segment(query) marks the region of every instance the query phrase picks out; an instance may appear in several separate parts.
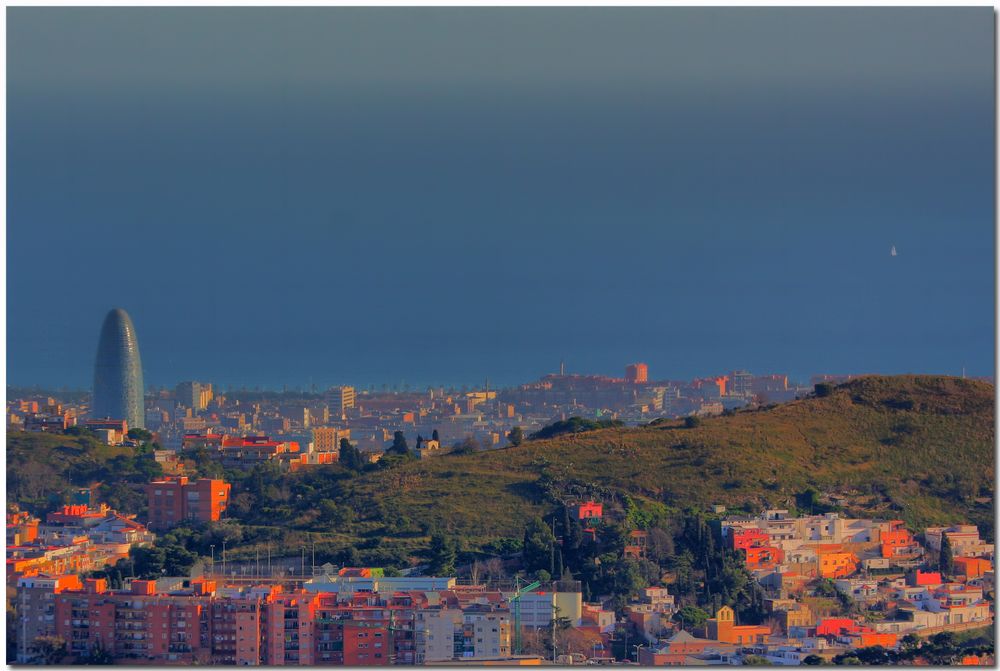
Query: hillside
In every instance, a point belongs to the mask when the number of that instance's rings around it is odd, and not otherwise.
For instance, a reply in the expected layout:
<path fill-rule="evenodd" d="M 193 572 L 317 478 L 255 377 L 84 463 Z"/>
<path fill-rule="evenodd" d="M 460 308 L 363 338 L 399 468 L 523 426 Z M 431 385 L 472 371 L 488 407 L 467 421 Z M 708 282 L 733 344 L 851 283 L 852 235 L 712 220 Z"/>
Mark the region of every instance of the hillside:
<path fill-rule="evenodd" d="M 271 470 L 227 474 L 235 486 L 229 515 L 244 525 L 233 556 L 251 555 L 260 542 L 297 554 L 299 545 L 314 541 L 324 557 L 351 546 L 361 549 L 367 561 L 400 562 L 427 549 L 430 529 L 441 529 L 462 540 L 465 551 L 488 549 L 504 539 L 520 539 L 528 519 L 552 512 L 558 503 L 594 495 L 618 508 L 627 496 L 646 514 L 663 517 L 691 506 L 722 504 L 736 510 L 795 506 L 806 490 L 837 494 L 845 513 L 905 519 L 916 531 L 930 524 L 972 521 L 992 538 L 995 453 L 993 386 L 984 382 L 933 376 L 866 377 L 835 388 L 829 396 L 804 399 L 763 409 L 704 419 L 698 427 L 685 428 L 683 421 L 667 421 L 639 428 L 610 428 L 529 441 L 517 447 L 463 455 L 447 455 L 354 474 L 339 466 L 321 467 L 290 475 Z M 105 447 L 83 438 L 16 433 L 8 435 L 8 501 L 19 500 L 37 510 L 67 486 L 125 478 L 137 484 L 154 464 L 124 456 L 129 450 Z M 117 486 L 117 502 L 127 503 L 129 487 Z M 131 511 L 141 513 L 142 504 L 132 487 Z"/>
<path fill-rule="evenodd" d="M 76 487 L 88 486 L 94 483 L 107 483 L 101 490 L 106 501 L 131 512 L 141 512 L 138 508 L 145 507 L 144 498 L 134 489 L 123 485 L 127 482 L 136 484 L 148 481 L 150 477 L 163 473 L 150 455 L 137 455 L 134 448 L 108 446 L 92 437 L 37 433 L 9 432 L 7 436 L 6 466 L 8 503 L 18 503 L 22 509 L 41 514 L 67 501 L 69 492 Z"/>
<path fill-rule="evenodd" d="M 836 388 L 829 397 L 804 399 L 764 409 L 705 419 L 697 428 L 685 428 L 680 420 L 645 427 L 607 429 L 528 442 L 520 446 L 466 456 L 445 456 L 355 478 L 345 492 L 360 514 L 378 499 L 382 507 L 449 528 L 478 544 L 497 537 L 519 537 L 526 518 L 546 511 L 544 490 L 561 499 L 588 492 L 624 492 L 639 500 L 680 508 L 718 503 L 732 507 L 791 506 L 805 489 L 842 493 L 850 500 L 846 512 L 885 517 L 901 517 L 917 529 L 932 524 L 973 520 L 992 529 L 992 502 L 995 468 L 993 386 L 986 383 L 944 376 L 866 377 Z"/>

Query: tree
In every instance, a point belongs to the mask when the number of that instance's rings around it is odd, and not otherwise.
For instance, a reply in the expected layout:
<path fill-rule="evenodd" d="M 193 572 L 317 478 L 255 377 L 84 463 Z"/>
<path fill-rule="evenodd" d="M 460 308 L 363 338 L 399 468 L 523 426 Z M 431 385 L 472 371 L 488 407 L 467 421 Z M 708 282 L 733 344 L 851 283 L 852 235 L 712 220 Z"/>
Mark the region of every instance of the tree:
<path fill-rule="evenodd" d="M 666 560 L 675 554 L 675 546 L 673 537 L 661 528 L 652 528 L 649 533 L 647 552 L 647 556 L 654 561 L 662 565 Z"/>
<path fill-rule="evenodd" d="M 947 533 L 942 532 L 942 536 L 939 563 L 939 569 L 944 576 L 948 576 L 952 575 L 954 571 L 953 550 L 949 539 Z"/>
<path fill-rule="evenodd" d="M 686 605 L 676 612 L 673 617 L 673 620 L 680 623 L 683 629 L 696 629 L 702 627 L 709 618 L 709 614 L 699 607 L 691 605 Z"/>
<path fill-rule="evenodd" d="M 340 520 L 339 508 L 335 502 L 329 499 L 324 498 L 319 501 L 316 507 L 318 514 L 317 521 L 330 525 L 337 525 Z"/>
<path fill-rule="evenodd" d="M 504 565 L 503 560 L 498 557 L 493 557 L 486 561 L 485 568 L 488 583 L 505 577 L 506 573 L 504 569 Z"/>
<path fill-rule="evenodd" d="M 913 633 L 911 633 L 904 636 L 900 641 L 900 648 L 903 650 L 916 650 L 921 644 L 921 638 Z"/>
<path fill-rule="evenodd" d="M 360 554 L 355 546 L 350 546 L 338 553 L 338 559 L 340 564 L 345 567 L 358 567 L 361 563 L 361 559 Z"/>
<path fill-rule="evenodd" d="M 819 493 L 815 488 L 809 487 L 796 497 L 798 506 L 805 512 L 812 514 L 817 514 L 826 511 L 820 510 Z"/>
<path fill-rule="evenodd" d="M 742 661 L 742 665 L 759 666 L 768 665 L 772 664 L 764 657 L 757 655 L 752 655 L 752 654 L 744 657 Z"/>
<path fill-rule="evenodd" d="M 351 444 L 347 438 L 341 438 L 339 450 L 339 461 L 344 467 L 352 471 L 359 471 L 363 469 L 364 463 L 359 450 Z"/>
<path fill-rule="evenodd" d="M 816 396 L 821 398 L 830 396 L 832 394 L 834 387 L 832 384 L 826 383 L 817 383 L 814 388 Z"/>
<path fill-rule="evenodd" d="M 65 639 L 58 636 L 53 636 L 45 635 L 36 638 L 33 646 L 44 661 L 45 665 L 53 665 L 58 664 L 65 658 L 67 651 L 67 645 Z"/>
<path fill-rule="evenodd" d="M 549 526 L 541 518 L 536 516 L 529 521 L 525 528 L 522 555 L 522 564 L 527 571 L 532 573 L 541 569 L 552 571 L 552 554 L 554 547 L 555 539 Z"/>
<path fill-rule="evenodd" d="M 455 562 L 457 554 L 457 545 L 453 538 L 437 533 L 431 537 L 430 554 L 430 561 L 428 567 L 429 574 L 435 576 L 449 576 L 455 574 Z"/>
<path fill-rule="evenodd" d="M 141 442 L 148 442 L 152 440 L 153 435 L 150 431 L 138 427 L 129 429 L 127 436 L 132 439 Z"/>
<path fill-rule="evenodd" d="M 685 417 L 684 424 L 686 428 L 695 428 L 701 425 L 701 420 L 698 416 L 694 415 L 690 415 Z"/>
<path fill-rule="evenodd" d="M 115 661 L 113 653 L 105 648 L 98 639 L 95 646 L 89 651 L 87 655 L 77 662 L 82 665 L 114 665 Z"/>
<path fill-rule="evenodd" d="M 436 441 L 440 441 L 439 433 L 437 429 L 434 429 L 432 433 L 432 440 Z"/>
<path fill-rule="evenodd" d="M 471 435 L 465 437 L 462 442 L 455 445 L 451 450 L 451 454 L 460 455 L 472 454 L 480 450 L 480 443 Z"/>
<path fill-rule="evenodd" d="M 520 426 L 516 426 L 511 429 L 508 435 L 508 439 L 512 446 L 519 446 L 523 442 L 524 436 L 523 430 Z"/>
<path fill-rule="evenodd" d="M 409 454 L 409 450 L 406 438 L 402 431 L 395 431 L 394 434 L 392 446 L 387 450 L 387 453 L 404 456 Z"/>
<path fill-rule="evenodd" d="M 164 549 L 161 547 L 152 546 L 154 547 L 133 547 L 130 551 L 130 557 L 133 564 L 133 568 L 136 576 L 145 579 L 162 577 L 164 572 L 166 559 Z"/>
<path fill-rule="evenodd" d="M 802 662 L 805 665 L 823 665 L 823 658 L 818 656 L 814 654 L 810 654 L 803 659 Z"/>

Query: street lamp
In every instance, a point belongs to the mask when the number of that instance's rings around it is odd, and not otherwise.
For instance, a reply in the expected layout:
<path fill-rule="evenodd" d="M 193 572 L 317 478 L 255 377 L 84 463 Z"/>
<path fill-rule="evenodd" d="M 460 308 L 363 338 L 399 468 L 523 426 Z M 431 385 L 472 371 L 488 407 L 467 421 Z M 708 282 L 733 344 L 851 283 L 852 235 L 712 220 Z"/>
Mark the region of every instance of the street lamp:
<path fill-rule="evenodd" d="M 211 570 L 212 572 L 211 574 L 214 578 L 214 551 L 215 545 L 211 543 L 210 547 L 211 555 Z"/>

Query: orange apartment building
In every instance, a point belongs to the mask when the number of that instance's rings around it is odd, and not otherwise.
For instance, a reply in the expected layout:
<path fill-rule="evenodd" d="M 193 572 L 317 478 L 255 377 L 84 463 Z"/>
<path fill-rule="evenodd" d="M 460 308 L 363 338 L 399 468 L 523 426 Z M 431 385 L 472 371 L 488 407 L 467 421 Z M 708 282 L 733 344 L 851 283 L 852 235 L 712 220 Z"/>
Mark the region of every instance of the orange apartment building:
<path fill-rule="evenodd" d="M 784 560 L 784 551 L 779 548 L 765 546 L 763 547 L 750 547 L 745 549 L 746 557 L 746 565 L 748 569 L 753 570 L 773 568 L 781 564 Z"/>
<path fill-rule="evenodd" d="M 231 485 L 219 479 L 202 478 L 194 481 L 185 476 L 175 476 L 152 482 L 146 486 L 148 499 L 149 515 L 149 528 L 155 530 L 167 529 L 187 520 L 206 522 L 218 521 L 228 505 Z"/>
<path fill-rule="evenodd" d="M 68 655 L 64 663 L 83 662 L 98 645 L 118 661 L 130 664 L 319 665 L 376 666 L 416 663 L 416 629 L 417 613 L 432 607 L 425 592 L 399 592 L 383 595 L 363 591 L 347 596 L 331 592 L 285 592 L 279 584 L 221 588 L 215 581 L 198 578 L 168 587 L 169 593 L 158 592 L 156 581 L 134 579 L 126 590 L 109 590 L 104 579 L 23 579 L 19 596 L 24 613 L 50 614 L 36 620 L 24 647 L 25 659 L 32 657 L 30 643 L 42 635 L 56 635 L 67 641 Z M 480 650 L 475 638 L 500 628 L 503 650 L 509 650 L 508 610 L 481 604 L 462 611 L 466 621 L 454 632 L 456 648 Z"/>
<path fill-rule="evenodd" d="M 28 544 L 35 540 L 38 536 L 40 520 L 32 516 L 26 511 L 8 513 L 7 518 L 7 533 L 6 537 L 8 546 L 15 546 Z"/>
<path fill-rule="evenodd" d="M 963 577 L 967 580 L 977 578 L 983 576 L 986 572 L 993 571 L 992 562 L 986 559 L 974 557 L 953 557 L 954 575 Z"/>
<path fill-rule="evenodd" d="M 859 561 L 858 557 L 852 552 L 846 552 L 839 550 L 839 546 L 833 545 L 829 546 L 821 546 L 817 553 L 817 561 L 821 577 L 833 579 L 846 577 L 856 572 Z"/>
<path fill-rule="evenodd" d="M 706 621 L 706 637 L 723 643 L 742 645 L 748 645 L 758 643 L 767 643 L 771 634 L 769 626 L 757 625 L 735 625 L 735 614 L 733 609 L 727 606 L 723 606 L 717 612 L 715 617 Z"/>
<path fill-rule="evenodd" d="M 903 520 L 893 520 L 889 523 L 889 530 L 881 531 L 879 539 L 882 558 L 896 558 L 917 557 L 923 550 L 914 538 L 911 532 L 905 529 Z"/>

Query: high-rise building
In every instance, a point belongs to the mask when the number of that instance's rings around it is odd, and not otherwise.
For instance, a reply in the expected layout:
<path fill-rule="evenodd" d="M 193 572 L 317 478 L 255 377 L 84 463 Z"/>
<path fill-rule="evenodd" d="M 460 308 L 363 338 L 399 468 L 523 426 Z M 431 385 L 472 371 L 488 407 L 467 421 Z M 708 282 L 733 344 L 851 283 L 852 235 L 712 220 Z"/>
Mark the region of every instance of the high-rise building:
<path fill-rule="evenodd" d="M 179 404 L 185 407 L 198 411 L 205 410 L 214 397 L 213 387 L 210 383 L 202 383 L 194 381 L 189 381 L 178 384 L 175 390 L 175 395 Z"/>
<path fill-rule="evenodd" d="M 627 382 L 636 383 L 646 383 L 648 380 L 648 366 L 644 363 L 636 363 L 626 366 L 625 378 Z"/>
<path fill-rule="evenodd" d="M 351 434 L 350 429 L 335 427 L 313 427 L 312 431 L 313 445 L 314 452 L 339 452 L 339 446 L 341 438 L 346 438 L 350 439 Z"/>
<path fill-rule="evenodd" d="M 351 386 L 332 387 L 329 391 L 329 405 L 332 412 L 339 416 L 343 414 L 346 409 L 355 407 L 355 389 Z"/>
<path fill-rule="evenodd" d="M 123 309 L 117 308 L 110 311 L 103 322 L 96 357 L 91 415 L 96 418 L 109 418 L 126 420 L 130 428 L 141 428 L 145 427 L 144 406 L 144 387 L 140 355 L 135 328 L 129 315 Z"/>
<path fill-rule="evenodd" d="M 753 380 L 752 374 L 745 370 L 733 371 L 730 375 L 730 394 L 734 396 L 749 397 L 753 394 L 752 388 Z"/>

